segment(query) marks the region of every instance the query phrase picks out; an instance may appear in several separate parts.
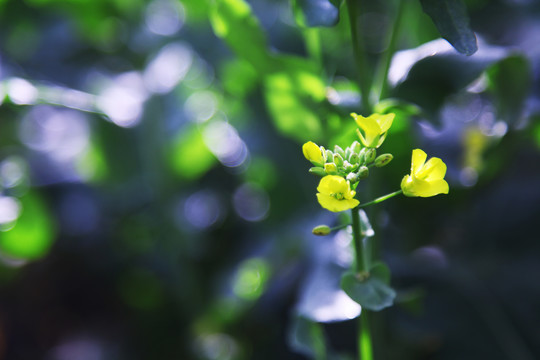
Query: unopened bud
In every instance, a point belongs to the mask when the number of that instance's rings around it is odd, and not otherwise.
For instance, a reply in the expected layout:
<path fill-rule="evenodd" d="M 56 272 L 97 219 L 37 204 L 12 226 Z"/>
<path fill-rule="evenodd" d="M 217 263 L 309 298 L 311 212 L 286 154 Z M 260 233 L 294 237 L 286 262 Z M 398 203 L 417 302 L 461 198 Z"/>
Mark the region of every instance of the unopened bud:
<path fill-rule="evenodd" d="M 353 152 L 355 153 L 359 153 L 361 150 L 361 144 L 357 141 L 355 140 L 351 145 L 350 147 Z"/>
<path fill-rule="evenodd" d="M 327 175 L 326 171 L 321 167 L 312 167 L 309 169 L 309 173 L 319 176 L 323 177 Z"/>
<path fill-rule="evenodd" d="M 346 177 L 347 180 L 352 184 L 353 184 L 359 181 L 359 178 L 357 173 L 351 172 Z"/>
<path fill-rule="evenodd" d="M 359 155 L 357 153 L 353 153 L 349 156 L 348 161 L 352 164 L 358 164 L 359 162 Z"/>
<path fill-rule="evenodd" d="M 333 159 L 335 164 L 339 167 L 343 166 L 343 158 L 339 153 L 335 153 Z"/>
<path fill-rule="evenodd" d="M 365 155 L 365 163 L 368 164 L 374 161 L 376 157 L 376 149 L 374 148 L 367 148 Z"/>
<path fill-rule="evenodd" d="M 324 167 L 325 172 L 330 175 L 334 175 L 338 173 L 337 166 L 333 163 L 326 163 Z"/>
<path fill-rule="evenodd" d="M 334 153 L 338 153 L 339 154 L 343 157 L 345 157 L 345 153 L 343 149 L 338 145 L 335 145 L 334 149 Z"/>
<path fill-rule="evenodd" d="M 312 231 L 313 234 L 319 236 L 325 236 L 331 233 L 331 229 L 329 226 L 325 225 L 319 225 L 315 227 L 314 227 Z"/>
<path fill-rule="evenodd" d="M 345 151 L 345 155 L 344 159 L 348 159 L 352 153 L 351 149 L 350 148 L 346 148 Z"/>
<path fill-rule="evenodd" d="M 330 150 L 326 150 L 326 162 L 333 162 L 333 155 L 334 155 L 332 151 Z"/>
<path fill-rule="evenodd" d="M 375 166 L 378 167 L 382 167 L 386 165 L 393 159 L 393 155 L 388 153 L 378 156 L 375 160 Z"/>
<path fill-rule="evenodd" d="M 361 166 L 358 171 L 357 173 L 358 177 L 358 179 L 363 179 L 368 177 L 369 175 L 369 168 L 366 166 Z"/>
<path fill-rule="evenodd" d="M 343 166 L 344 169 L 348 172 L 353 171 L 354 169 L 354 165 L 348 162 L 349 161 L 344 161 Z"/>

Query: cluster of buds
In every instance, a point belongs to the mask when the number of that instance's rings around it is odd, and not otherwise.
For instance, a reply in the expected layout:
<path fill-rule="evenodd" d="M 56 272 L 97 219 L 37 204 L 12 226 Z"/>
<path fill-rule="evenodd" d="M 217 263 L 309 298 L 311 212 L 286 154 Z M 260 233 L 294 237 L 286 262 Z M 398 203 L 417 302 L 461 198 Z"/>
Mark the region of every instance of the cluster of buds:
<path fill-rule="evenodd" d="M 336 145 L 333 151 L 311 142 L 304 143 L 303 150 L 304 155 L 314 166 L 309 169 L 310 173 L 323 177 L 329 175 L 336 175 L 348 179 L 351 183 L 355 183 L 362 179 L 368 178 L 369 172 L 369 168 L 373 166 L 378 167 L 382 167 L 388 164 L 393 158 L 392 154 L 387 153 L 377 156 L 376 148 L 372 147 L 363 147 L 358 141 L 354 141 L 351 145 L 344 150 L 340 146 Z"/>

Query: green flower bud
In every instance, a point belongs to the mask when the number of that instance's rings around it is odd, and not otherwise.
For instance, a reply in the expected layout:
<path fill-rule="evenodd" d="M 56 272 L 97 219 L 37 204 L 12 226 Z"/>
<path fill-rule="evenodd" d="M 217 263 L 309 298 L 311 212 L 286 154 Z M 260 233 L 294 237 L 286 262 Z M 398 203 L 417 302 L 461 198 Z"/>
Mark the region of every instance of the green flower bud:
<path fill-rule="evenodd" d="M 326 150 L 325 154 L 326 156 L 326 162 L 333 162 L 333 155 L 334 155 L 332 151 L 330 150 Z"/>
<path fill-rule="evenodd" d="M 378 167 L 382 167 L 386 165 L 393 159 L 393 155 L 388 153 L 378 156 L 375 160 L 375 166 Z"/>
<path fill-rule="evenodd" d="M 338 170 L 336 164 L 332 163 L 327 163 L 324 165 L 324 169 L 326 173 L 330 175 L 334 175 L 338 173 Z"/>
<path fill-rule="evenodd" d="M 320 149 L 323 156 L 324 162 L 326 162 L 327 158 L 326 149 L 322 146 L 320 146 Z"/>
<path fill-rule="evenodd" d="M 359 153 L 359 163 L 361 164 L 365 164 L 366 162 L 366 152 L 367 152 L 369 148 L 362 148 L 360 152 Z"/>
<path fill-rule="evenodd" d="M 341 155 L 343 159 L 344 157 L 345 159 L 345 153 L 343 149 L 338 145 L 335 145 L 334 152 L 335 153 L 337 153 Z"/>
<path fill-rule="evenodd" d="M 343 165 L 343 160 L 342 156 L 338 153 L 335 153 L 333 158 L 334 162 L 337 166 L 338 167 L 342 167 Z"/>
<path fill-rule="evenodd" d="M 358 154 L 357 153 L 353 153 L 349 156 L 348 161 L 352 164 L 358 164 L 360 159 Z"/>
<path fill-rule="evenodd" d="M 366 166 L 361 166 L 358 171 L 357 174 L 359 179 L 363 179 L 368 177 L 369 175 L 369 168 Z"/>
<path fill-rule="evenodd" d="M 357 173 L 351 172 L 346 177 L 346 179 L 350 181 L 351 184 L 353 184 L 359 181 L 359 178 Z"/>
<path fill-rule="evenodd" d="M 374 161 L 376 157 L 376 149 L 374 148 L 367 148 L 365 155 L 365 163 L 368 164 Z"/>
<path fill-rule="evenodd" d="M 357 141 L 355 140 L 351 145 L 350 147 L 352 151 L 353 152 L 358 154 L 361 150 L 362 149 L 361 144 Z"/>
<path fill-rule="evenodd" d="M 323 177 L 327 175 L 326 171 L 321 167 L 313 167 L 309 169 L 309 173 L 319 176 Z"/>
<path fill-rule="evenodd" d="M 349 159 L 350 155 L 352 154 L 352 152 L 350 148 L 346 148 L 345 151 L 345 155 L 344 159 Z"/>
<path fill-rule="evenodd" d="M 331 229 L 329 226 L 325 225 L 319 225 L 315 227 L 314 227 L 312 231 L 313 234 L 319 236 L 325 236 L 331 233 Z"/>
<path fill-rule="evenodd" d="M 348 162 L 349 161 L 344 161 L 343 165 L 344 169 L 348 172 L 350 172 L 354 170 L 354 165 Z"/>

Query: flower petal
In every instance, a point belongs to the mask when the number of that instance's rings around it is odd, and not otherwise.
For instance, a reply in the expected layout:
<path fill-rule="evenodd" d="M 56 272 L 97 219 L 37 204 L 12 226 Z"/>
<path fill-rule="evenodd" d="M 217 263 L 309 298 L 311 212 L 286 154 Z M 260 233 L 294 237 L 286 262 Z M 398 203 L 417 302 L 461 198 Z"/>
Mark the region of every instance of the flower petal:
<path fill-rule="evenodd" d="M 348 182 L 343 178 L 339 176 L 335 175 L 329 175 L 322 178 L 316 190 L 320 193 L 329 195 L 336 193 L 346 193 L 350 190 Z"/>
<path fill-rule="evenodd" d="M 395 116 L 395 114 L 391 113 L 383 115 L 377 114 L 371 116 L 376 116 L 376 120 L 379 125 L 381 134 L 382 133 L 384 133 L 388 131 L 392 124 Z"/>
<path fill-rule="evenodd" d="M 352 115 L 356 122 L 359 127 L 363 130 L 364 134 L 362 141 L 365 146 L 374 147 L 378 140 L 378 136 L 382 133 L 379 124 L 376 119 L 377 115 L 372 115 L 367 118 L 353 113 Z"/>
<path fill-rule="evenodd" d="M 425 164 L 421 170 L 416 173 L 416 177 L 422 178 L 428 181 L 431 181 L 443 179 L 446 173 L 447 168 L 445 163 L 439 158 L 433 157 L 428 160 Z"/>
<path fill-rule="evenodd" d="M 427 157 L 427 155 L 423 150 L 419 149 L 414 149 L 412 153 L 411 171 L 411 175 L 413 175 L 413 176 L 423 167 Z"/>
<path fill-rule="evenodd" d="M 346 200 L 348 199 L 339 200 L 329 195 L 318 193 L 317 196 L 318 201 L 322 207 L 333 212 L 338 212 L 350 209 L 355 207 L 359 204 L 358 200 L 354 199 Z"/>
<path fill-rule="evenodd" d="M 305 143 L 302 148 L 303 153 L 306 159 L 314 163 L 319 164 L 324 164 L 324 159 L 320 147 L 314 143 L 310 141 L 306 143 Z"/>

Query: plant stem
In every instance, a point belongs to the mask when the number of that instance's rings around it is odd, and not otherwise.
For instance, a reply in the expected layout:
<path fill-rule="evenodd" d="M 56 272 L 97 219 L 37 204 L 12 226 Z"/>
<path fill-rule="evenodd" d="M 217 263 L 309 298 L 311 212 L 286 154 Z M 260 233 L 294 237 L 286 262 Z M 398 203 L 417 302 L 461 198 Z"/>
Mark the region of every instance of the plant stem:
<path fill-rule="evenodd" d="M 360 205 L 357 207 L 360 208 L 366 207 L 368 206 L 382 202 L 386 200 L 402 193 L 402 190 L 399 190 L 392 193 L 382 196 L 371 201 Z"/>
<path fill-rule="evenodd" d="M 319 30 L 318 28 L 307 28 L 303 30 L 303 33 L 307 51 L 311 59 L 315 60 L 320 69 L 322 67 L 322 57 L 320 37 Z"/>
<path fill-rule="evenodd" d="M 377 78 L 378 80 L 377 90 L 378 89 L 378 98 L 379 102 L 384 96 L 386 96 L 388 84 L 388 74 L 391 61 L 392 57 L 394 53 L 398 36 L 402 18 L 403 18 L 402 14 L 404 13 L 404 0 L 397 0 L 397 7 L 395 19 L 392 28 L 389 41 L 388 47 L 384 53 L 383 57 L 381 60 Z"/>
<path fill-rule="evenodd" d="M 354 243 L 356 260 L 355 264 L 357 273 L 369 271 L 368 264 L 369 254 L 365 254 L 367 249 L 365 248 L 366 242 L 362 241 L 361 229 L 359 211 L 360 205 L 351 210 L 352 220 L 353 239 Z M 373 360 L 372 342 L 369 321 L 369 315 L 367 310 L 363 308 L 358 321 L 358 337 L 357 341 L 359 360 Z M 364 255 L 368 255 L 365 258 Z"/>
<path fill-rule="evenodd" d="M 360 88 L 363 111 L 364 115 L 372 113 L 372 105 L 370 100 L 371 90 L 371 73 L 368 66 L 367 55 L 362 37 L 358 33 L 359 29 L 358 16 L 358 4 L 361 0 L 347 0 L 349 18 L 352 44 L 358 75 L 358 79 Z"/>

